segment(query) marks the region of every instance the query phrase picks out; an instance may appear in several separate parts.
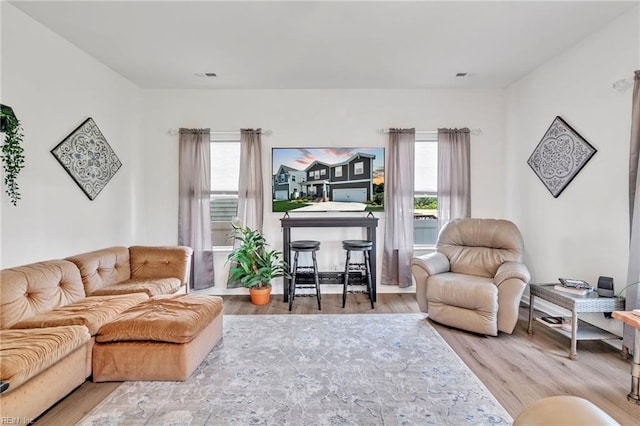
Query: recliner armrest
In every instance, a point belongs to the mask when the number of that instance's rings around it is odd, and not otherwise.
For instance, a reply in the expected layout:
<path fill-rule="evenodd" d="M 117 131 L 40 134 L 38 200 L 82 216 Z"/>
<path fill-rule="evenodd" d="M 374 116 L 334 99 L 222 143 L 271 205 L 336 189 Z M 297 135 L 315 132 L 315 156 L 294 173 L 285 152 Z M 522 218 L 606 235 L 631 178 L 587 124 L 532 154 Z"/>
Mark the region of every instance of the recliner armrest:
<path fill-rule="evenodd" d="M 494 283 L 497 287 L 503 282 L 508 279 L 515 278 L 519 279 L 525 283 L 525 284 L 529 282 L 530 278 L 530 273 L 526 265 L 522 263 L 516 262 L 504 262 L 498 269 L 494 278 Z"/>
<path fill-rule="evenodd" d="M 434 275 L 450 271 L 450 266 L 449 259 L 443 254 L 438 252 L 434 252 L 422 256 L 416 257 L 411 258 L 411 267 L 416 266 L 421 268 L 425 270 L 428 275 Z"/>

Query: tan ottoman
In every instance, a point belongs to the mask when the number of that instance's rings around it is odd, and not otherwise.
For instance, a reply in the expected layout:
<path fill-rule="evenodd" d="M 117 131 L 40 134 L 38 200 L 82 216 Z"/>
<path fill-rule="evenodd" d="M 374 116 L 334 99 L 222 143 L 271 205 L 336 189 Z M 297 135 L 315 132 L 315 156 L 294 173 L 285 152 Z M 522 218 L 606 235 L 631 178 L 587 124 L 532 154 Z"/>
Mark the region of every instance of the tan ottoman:
<path fill-rule="evenodd" d="M 113 320 L 99 329 L 93 349 L 93 382 L 141 380 L 162 380 L 183 381 L 187 379 L 221 338 L 223 329 L 223 302 L 220 297 L 203 295 L 181 294 L 182 295 L 156 296 L 125 311 Z"/>

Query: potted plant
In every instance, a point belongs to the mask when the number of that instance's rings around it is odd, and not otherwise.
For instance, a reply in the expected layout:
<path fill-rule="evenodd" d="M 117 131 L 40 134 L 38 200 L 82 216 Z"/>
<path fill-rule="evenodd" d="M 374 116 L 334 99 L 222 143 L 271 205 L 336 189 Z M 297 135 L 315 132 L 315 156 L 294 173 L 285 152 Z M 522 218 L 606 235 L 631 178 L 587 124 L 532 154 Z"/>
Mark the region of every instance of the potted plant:
<path fill-rule="evenodd" d="M 11 107 L 4 105 L 0 105 L 0 132 L 5 133 L 4 143 L 1 148 L 1 156 L 4 175 L 4 179 L 5 191 L 9 197 L 11 202 L 15 207 L 20 198 L 20 194 L 17 180 L 17 176 L 24 166 L 24 150 L 21 144 L 24 136 L 20 120 L 15 115 Z"/>
<path fill-rule="evenodd" d="M 288 276 L 286 263 L 282 259 L 282 253 L 276 250 L 269 250 L 264 237 L 260 232 L 233 222 L 233 238 L 241 243 L 228 255 L 227 262 L 231 263 L 229 274 L 229 281 L 239 283 L 245 287 L 249 288 L 252 304 L 263 305 L 269 302 L 271 290 L 271 279 Z"/>

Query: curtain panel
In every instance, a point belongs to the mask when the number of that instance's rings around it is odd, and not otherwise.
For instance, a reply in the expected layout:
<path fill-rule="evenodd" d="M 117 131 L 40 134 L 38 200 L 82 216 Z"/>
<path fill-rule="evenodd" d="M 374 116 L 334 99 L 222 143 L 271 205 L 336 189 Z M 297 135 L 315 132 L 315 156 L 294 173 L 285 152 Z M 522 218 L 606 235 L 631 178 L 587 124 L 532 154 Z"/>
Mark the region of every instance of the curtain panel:
<path fill-rule="evenodd" d="M 181 129 L 179 131 L 179 185 L 178 244 L 188 246 L 193 249 L 193 254 L 190 275 L 190 282 L 193 289 L 207 288 L 214 285 L 214 274 L 212 244 L 211 240 L 210 185 L 210 129 Z"/>
<path fill-rule="evenodd" d="M 415 148 L 415 129 L 389 129 L 389 149 L 388 170 L 385 177 L 385 205 L 386 217 L 382 271 L 382 283 L 407 287 L 412 286 L 412 276 L 410 266 L 410 260 L 413 255 L 414 237 L 413 231 L 414 211 L 414 178 L 415 170 L 414 166 Z"/>
<path fill-rule="evenodd" d="M 634 72 L 634 85 L 632 99 L 632 115 L 630 149 L 629 182 L 630 238 L 627 283 L 631 285 L 640 281 L 640 178 L 639 174 L 640 164 L 640 69 Z M 629 311 L 640 308 L 640 283 L 626 289 L 625 310 Z M 625 324 L 624 328 L 623 343 L 628 348 L 634 348 L 634 328 Z"/>
<path fill-rule="evenodd" d="M 438 129 L 438 215 L 438 230 L 451 219 L 469 217 L 471 212 L 470 152 L 470 132 L 468 128 L 462 129 Z"/>
<path fill-rule="evenodd" d="M 241 142 L 240 165 L 238 200 L 238 216 L 243 226 L 263 232 L 263 217 L 264 205 L 262 164 L 261 147 L 261 129 L 241 129 Z"/>
<path fill-rule="evenodd" d="M 261 128 L 256 129 L 241 129 L 241 142 L 240 165 L 237 214 L 240 224 L 249 228 L 263 232 L 263 225 L 264 197 L 262 168 L 261 143 Z M 235 288 L 241 286 L 238 282 L 228 281 L 227 288 Z M 238 247 L 240 243 L 238 240 L 234 240 L 234 247 Z"/>

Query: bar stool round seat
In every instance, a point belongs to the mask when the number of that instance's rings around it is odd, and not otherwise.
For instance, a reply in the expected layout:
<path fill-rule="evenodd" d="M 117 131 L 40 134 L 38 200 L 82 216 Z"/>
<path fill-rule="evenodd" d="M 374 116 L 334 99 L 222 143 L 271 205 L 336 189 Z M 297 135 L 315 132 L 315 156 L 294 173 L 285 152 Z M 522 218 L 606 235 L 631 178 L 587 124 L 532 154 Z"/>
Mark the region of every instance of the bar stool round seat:
<path fill-rule="evenodd" d="M 294 260 L 291 275 L 292 276 L 288 291 L 289 293 L 289 311 L 292 310 L 293 301 L 296 295 L 296 289 L 315 289 L 315 295 L 317 299 L 318 309 L 321 310 L 321 297 L 319 279 L 316 254 L 320 247 L 320 242 L 313 240 L 297 240 L 290 243 L 290 250 L 294 252 Z M 312 266 L 302 266 L 298 264 L 299 252 L 311 252 L 312 260 Z M 310 272 L 313 276 L 313 283 L 299 283 L 300 274 L 309 274 Z M 312 294 L 304 294 L 308 296 Z"/>
<path fill-rule="evenodd" d="M 308 240 L 299 240 L 293 241 L 290 245 L 291 249 L 296 251 L 303 252 L 311 252 L 319 249 L 320 245 L 320 241 Z"/>
<path fill-rule="evenodd" d="M 351 272 L 365 273 L 367 290 L 366 291 L 369 297 L 372 310 L 374 307 L 374 303 L 372 285 L 371 265 L 370 258 L 370 252 L 373 247 L 373 242 L 368 240 L 342 240 L 343 249 L 346 250 L 346 257 L 343 287 L 343 302 L 342 307 L 346 307 L 346 298 L 348 290 L 349 280 L 349 276 Z M 351 252 L 363 252 L 364 262 L 362 263 L 355 263 L 351 262 Z"/>
<path fill-rule="evenodd" d="M 344 250 L 360 251 L 367 250 L 371 250 L 373 245 L 373 241 L 363 240 L 345 240 L 342 242 Z"/>

